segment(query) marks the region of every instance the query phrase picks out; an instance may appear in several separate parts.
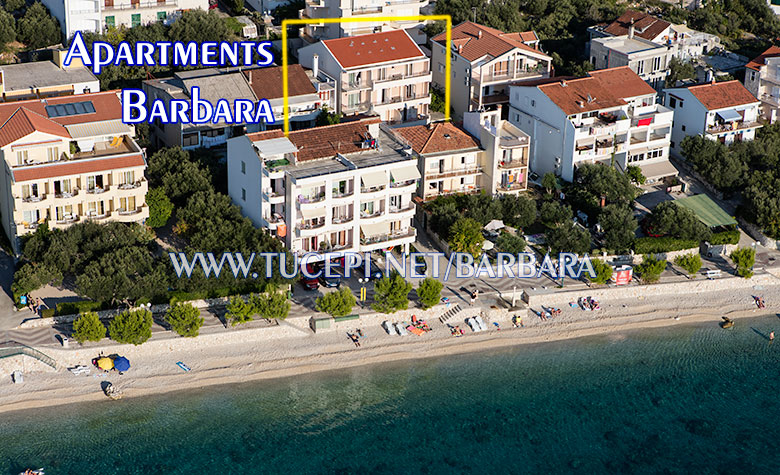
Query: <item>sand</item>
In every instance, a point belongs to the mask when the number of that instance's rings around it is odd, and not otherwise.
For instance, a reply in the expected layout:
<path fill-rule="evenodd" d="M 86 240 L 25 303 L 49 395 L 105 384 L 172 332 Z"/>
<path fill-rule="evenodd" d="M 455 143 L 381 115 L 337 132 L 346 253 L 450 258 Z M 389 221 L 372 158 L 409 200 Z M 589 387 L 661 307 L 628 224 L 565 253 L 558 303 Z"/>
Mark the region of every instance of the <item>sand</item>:
<path fill-rule="evenodd" d="M 102 404 L 122 404 L 107 399 L 101 390 L 101 382 L 109 380 L 123 391 L 125 400 L 147 395 L 318 372 L 395 361 L 434 357 L 605 334 L 617 334 L 637 329 L 696 323 L 718 324 L 725 315 L 739 322 L 740 318 L 780 313 L 780 280 L 771 276 L 763 276 L 745 284 L 724 283 L 722 290 L 686 293 L 675 287 L 675 293 L 647 298 L 637 297 L 633 288 L 630 293 L 618 291 L 614 294 L 632 297 L 601 300 L 602 310 L 588 313 L 565 305 L 560 316 L 544 321 L 530 313 L 523 317 L 525 328 L 512 328 L 511 316 L 523 314 L 489 306 L 489 299 L 478 302 L 486 306 L 482 310 L 491 330 L 475 334 L 463 323 L 463 319 L 478 312 L 476 308 L 468 308 L 448 323 L 461 326 L 467 333 L 461 338 L 452 337 L 448 328 L 433 317 L 444 313 L 443 307 L 424 312 L 414 310 L 390 317 L 394 321 L 404 320 L 412 313 L 429 320 L 434 330 L 420 337 L 412 335 L 405 337 L 387 335 L 379 324 L 389 316 L 378 315 L 340 324 L 333 330 L 315 334 L 306 329 L 307 320 L 292 319 L 277 326 L 203 335 L 192 340 L 169 335 L 153 339 L 141 346 L 117 345 L 109 340 L 78 349 L 40 348 L 62 366 L 55 372 L 23 356 L 0 361 L 0 412 L 20 410 L 88 401 L 97 401 Z M 93 368 L 90 375 L 74 375 L 63 368 L 82 364 L 90 366 L 90 360 L 101 352 L 122 354 L 130 359 L 133 368 L 124 375 L 99 373 Z M 361 348 L 355 348 L 345 334 L 359 326 L 365 334 Z M 11 384 L 7 374 L 14 369 L 25 369 L 25 381 L 21 384 Z M 751 294 L 763 295 L 768 308 L 757 310 Z M 175 364 L 180 360 L 193 370 L 186 373 Z M 501 331 L 494 330 L 491 322 L 500 323 Z M 774 331 L 780 335 L 780 318 Z"/>

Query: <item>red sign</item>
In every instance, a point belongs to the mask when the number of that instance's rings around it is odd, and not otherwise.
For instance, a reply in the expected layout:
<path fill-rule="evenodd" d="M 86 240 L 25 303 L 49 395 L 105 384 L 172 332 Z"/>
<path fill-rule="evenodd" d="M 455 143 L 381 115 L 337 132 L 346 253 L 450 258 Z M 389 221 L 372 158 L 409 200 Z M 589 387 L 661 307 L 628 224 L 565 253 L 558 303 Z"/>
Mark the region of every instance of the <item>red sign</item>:
<path fill-rule="evenodd" d="M 630 283 L 632 278 L 632 267 L 628 266 L 623 266 L 615 270 L 613 274 L 612 279 L 615 285 L 626 285 Z"/>

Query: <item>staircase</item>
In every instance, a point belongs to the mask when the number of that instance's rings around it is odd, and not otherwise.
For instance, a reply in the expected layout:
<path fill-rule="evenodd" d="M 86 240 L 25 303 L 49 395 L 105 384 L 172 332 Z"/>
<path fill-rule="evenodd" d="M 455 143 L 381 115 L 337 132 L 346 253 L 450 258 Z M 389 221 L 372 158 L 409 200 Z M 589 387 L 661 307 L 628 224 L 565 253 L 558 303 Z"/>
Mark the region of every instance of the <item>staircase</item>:
<path fill-rule="evenodd" d="M 443 314 L 439 319 L 440 322 L 443 323 L 450 319 L 462 310 L 459 304 L 456 304 L 456 305 Z"/>
<path fill-rule="evenodd" d="M 13 341 L 7 341 L 0 344 L 0 359 L 21 355 L 28 356 L 38 360 L 56 370 L 57 370 L 57 364 L 55 360 L 39 351 L 35 349 Z"/>

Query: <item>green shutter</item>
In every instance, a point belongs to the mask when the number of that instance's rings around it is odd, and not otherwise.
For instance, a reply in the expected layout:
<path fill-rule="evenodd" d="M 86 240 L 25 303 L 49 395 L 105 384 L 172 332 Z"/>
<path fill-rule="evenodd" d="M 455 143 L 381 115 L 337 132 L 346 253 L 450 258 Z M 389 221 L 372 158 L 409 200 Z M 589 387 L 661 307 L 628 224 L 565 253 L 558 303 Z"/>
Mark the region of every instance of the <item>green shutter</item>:
<path fill-rule="evenodd" d="M 109 30 L 110 29 L 115 27 L 115 17 L 113 16 L 106 16 L 105 21 L 106 26 Z"/>
<path fill-rule="evenodd" d="M 167 13 L 163 11 L 157 13 L 157 17 L 158 21 L 165 21 L 167 17 Z"/>
<path fill-rule="evenodd" d="M 131 19 L 131 25 L 132 27 L 139 26 L 141 23 L 141 14 L 132 14 Z"/>

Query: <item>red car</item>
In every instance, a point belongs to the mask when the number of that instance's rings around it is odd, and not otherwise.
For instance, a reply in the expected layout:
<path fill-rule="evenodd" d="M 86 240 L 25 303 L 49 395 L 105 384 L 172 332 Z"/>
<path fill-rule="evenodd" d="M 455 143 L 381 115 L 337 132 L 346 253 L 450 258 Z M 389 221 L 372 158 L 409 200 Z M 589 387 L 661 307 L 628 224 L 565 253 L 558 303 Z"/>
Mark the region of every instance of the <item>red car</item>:
<path fill-rule="evenodd" d="M 302 276 L 301 282 L 304 287 L 309 290 L 317 290 L 319 287 L 319 282 L 316 277 L 312 278 L 305 275 L 305 273 L 301 272 L 301 278 Z M 317 272 L 315 268 L 310 264 L 307 264 L 307 270 L 309 274 L 313 275 Z"/>

